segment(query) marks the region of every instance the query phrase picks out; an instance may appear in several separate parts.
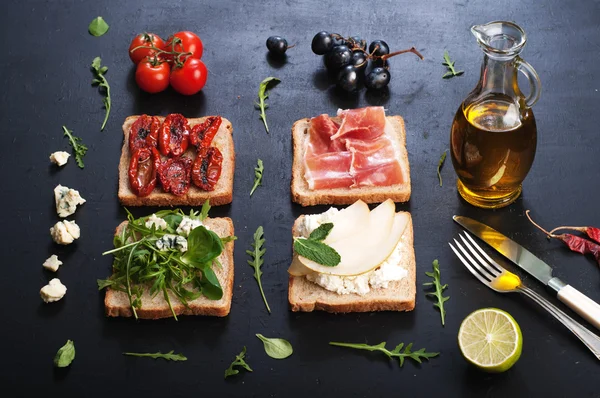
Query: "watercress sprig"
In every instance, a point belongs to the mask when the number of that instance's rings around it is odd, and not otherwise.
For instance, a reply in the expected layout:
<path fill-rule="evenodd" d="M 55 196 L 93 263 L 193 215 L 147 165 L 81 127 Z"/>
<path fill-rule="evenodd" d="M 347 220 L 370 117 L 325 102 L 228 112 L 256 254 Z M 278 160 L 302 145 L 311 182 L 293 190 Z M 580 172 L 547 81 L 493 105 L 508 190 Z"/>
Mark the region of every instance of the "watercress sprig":
<path fill-rule="evenodd" d="M 94 74 L 94 78 L 92 81 L 92 85 L 98 85 L 99 89 L 104 89 L 105 97 L 103 98 L 103 102 L 106 110 L 105 117 L 101 126 L 101 131 L 103 131 L 109 116 L 111 107 L 111 102 L 110 87 L 104 75 L 109 68 L 105 66 L 101 66 L 101 57 L 95 57 L 91 65 L 91 68 Z"/>
<path fill-rule="evenodd" d="M 280 82 L 280 79 L 273 77 L 267 77 L 260 83 L 258 92 L 259 102 L 255 103 L 256 108 L 260 110 L 260 117 L 262 120 L 265 127 L 267 133 L 269 133 L 269 130 L 266 118 L 266 114 L 265 110 L 268 108 L 268 104 L 265 102 L 269 95 L 268 90 L 267 92 L 267 87 L 271 82 L 276 83 Z"/>
<path fill-rule="evenodd" d="M 378 351 L 384 353 L 389 359 L 398 358 L 400 367 L 404 365 L 405 358 L 409 358 L 418 363 L 422 363 L 422 359 L 427 359 L 435 357 L 439 355 L 439 352 L 426 352 L 424 347 L 416 351 L 412 351 L 412 343 L 408 344 L 404 349 L 404 343 L 399 344 L 391 351 L 385 348 L 387 342 L 382 342 L 376 345 L 371 345 L 360 343 L 359 344 L 353 343 L 329 342 L 330 345 L 370 351 Z"/>
<path fill-rule="evenodd" d="M 265 241 L 264 236 L 263 227 L 259 226 L 253 235 L 252 250 L 246 250 L 246 253 L 251 256 L 251 260 L 247 260 L 248 264 L 254 268 L 254 277 L 257 282 L 264 302 L 267 309 L 270 315 L 271 311 L 263 289 L 261 279 L 262 273 L 261 269 L 260 269 L 264 262 L 263 257 L 266 251 L 263 245 Z"/>
<path fill-rule="evenodd" d="M 433 272 L 425 272 L 425 274 L 433 279 L 433 282 L 429 282 L 422 284 L 425 286 L 433 286 L 435 289 L 435 291 L 426 293 L 427 296 L 435 297 L 438 301 L 433 305 L 440 310 L 441 322 L 444 327 L 445 323 L 445 316 L 446 312 L 444 308 L 444 303 L 450 298 L 449 296 L 445 297 L 443 295 L 443 291 L 449 286 L 446 284 L 442 285 L 440 280 L 441 276 L 438 259 L 435 259 L 432 264 L 433 268 Z"/>

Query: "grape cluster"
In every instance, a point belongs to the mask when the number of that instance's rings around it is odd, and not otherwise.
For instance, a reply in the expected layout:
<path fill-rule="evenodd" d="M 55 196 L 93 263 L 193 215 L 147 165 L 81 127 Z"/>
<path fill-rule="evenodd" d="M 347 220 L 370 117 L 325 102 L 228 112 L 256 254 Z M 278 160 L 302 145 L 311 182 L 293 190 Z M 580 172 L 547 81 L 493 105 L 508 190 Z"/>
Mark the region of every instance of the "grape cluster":
<path fill-rule="evenodd" d="M 311 47 L 313 52 L 318 55 L 322 55 L 327 71 L 334 76 L 338 87 L 348 92 L 354 92 L 364 85 L 367 89 L 378 90 L 382 89 L 388 85 L 391 77 L 389 69 L 388 59 L 396 55 L 408 52 L 412 52 L 423 58 L 414 47 L 410 49 L 391 53 L 388 44 L 382 40 L 375 40 L 369 44 L 367 50 L 367 42 L 358 36 L 354 36 L 346 38 L 336 33 L 329 33 L 323 30 L 314 36 Z"/>

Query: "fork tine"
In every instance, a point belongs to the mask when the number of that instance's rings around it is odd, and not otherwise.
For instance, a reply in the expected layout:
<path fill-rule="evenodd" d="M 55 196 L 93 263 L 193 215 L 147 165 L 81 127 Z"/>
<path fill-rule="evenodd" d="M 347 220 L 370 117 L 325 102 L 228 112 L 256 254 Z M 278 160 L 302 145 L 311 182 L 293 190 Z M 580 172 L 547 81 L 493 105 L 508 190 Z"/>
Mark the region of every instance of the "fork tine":
<path fill-rule="evenodd" d="M 496 277 L 503 272 L 499 271 L 492 266 L 482 258 L 479 254 L 467 240 L 461 235 L 459 235 L 461 239 L 465 245 L 470 251 L 472 255 L 476 257 L 479 262 L 480 268 L 484 269 L 494 277 Z"/>
<path fill-rule="evenodd" d="M 469 260 L 472 266 L 480 273 L 484 276 L 487 277 L 490 281 L 496 277 L 496 275 L 488 270 L 487 268 L 478 263 L 468 251 L 455 239 L 454 240 L 457 246 L 461 251 L 465 257 Z"/>
<path fill-rule="evenodd" d="M 465 231 L 464 230 L 464 235 L 468 238 L 476 249 L 480 252 L 483 257 L 487 259 L 492 266 L 493 266 L 500 272 L 504 271 L 504 268 L 500 265 L 494 260 L 483 250 L 479 244 L 477 244 L 471 235 Z"/>
<path fill-rule="evenodd" d="M 456 255 L 466 268 L 482 283 L 489 286 L 490 282 L 489 280 L 485 278 L 470 265 L 451 243 L 448 243 L 451 248 Z"/>

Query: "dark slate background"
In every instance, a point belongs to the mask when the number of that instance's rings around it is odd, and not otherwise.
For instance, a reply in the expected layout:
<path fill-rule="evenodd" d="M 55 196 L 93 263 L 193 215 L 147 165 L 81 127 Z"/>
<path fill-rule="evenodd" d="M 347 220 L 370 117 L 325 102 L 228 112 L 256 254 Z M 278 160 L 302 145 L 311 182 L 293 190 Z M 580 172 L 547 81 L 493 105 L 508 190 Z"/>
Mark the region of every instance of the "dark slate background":
<path fill-rule="evenodd" d="M 2 312 L 2 387 L 7 396 L 207 396 L 458 396 L 598 396 L 598 360 L 564 327 L 524 297 L 499 295 L 479 284 L 452 255 L 447 244 L 460 230 L 451 220 L 453 213 L 475 217 L 506 233 L 554 266 L 557 275 L 600 302 L 600 273 L 593 259 L 570 253 L 557 242 L 549 242 L 527 222 L 523 210 L 531 208 L 536 219 L 548 228 L 562 224 L 600 225 L 598 171 L 600 104 L 600 1 L 372 1 L 349 0 L 329 5 L 320 1 L 201 2 L 197 1 L 5 1 L 0 23 L 4 39 L 0 67 L 3 84 L 0 92 L 3 226 L 0 237 L 3 243 Z M 182 317 L 179 322 L 104 318 L 102 293 L 97 292 L 96 280 L 110 274 L 111 259 L 100 254 L 111 247 L 114 227 L 126 216 L 117 199 L 117 167 L 122 139 L 121 125 L 126 116 L 142 113 L 163 115 L 178 111 L 189 117 L 218 114 L 232 120 L 237 154 L 234 203 L 214 210 L 213 215 L 233 217 L 236 229 L 236 271 L 232 313 L 225 319 Z M 290 126 L 297 119 L 370 104 L 386 106 L 389 113 L 405 116 L 413 185 L 411 201 L 397 208 L 410 211 L 414 218 L 417 265 L 417 306 L 413 312 L 335 315 L 323 313 L 296 314 L 287 310 L 287 270 L 291 257 L 290 227 L 298 215 L 326 210 L 326 206 L 304 209 L 290 202 L 291 148 Z M 521 197 L 510 207 L 494 212 L 468 207 L 457 195 L 451 161 L 443 168 L 444 186 L 439 188 L 435 171 L 440 154 L 448 148 L 449 128 L 456 109 L 477 82 L 482 55 L 468 29 L 471 25 L 500 19 L 513 20 L 525 29 L 530 39 L 522 55 L 537 69 L 543 83 L 542 97 L 534 109 L 540 133 L 537 156 Z M 210 75 L 204 91 L 190 98 L 169 91 L 148 96 L 137 89 L 127 51 L 134 34 L 148 30 L 164 37 L 179 30 L 193 30 L 202 37 Z M 321 60 L 310 51 L 311 36 L 321 29 L 387 41 L 393 50 L 416 46 L 426 56 L 423 62 L 410 54 L 392 59 L 390 91 L 383 96 L 362 92 L 355 98 L 340 96 L 327 85 Z M 489 376 L 470 367 L 462 358 L 456 342 L 459 324 L 470 311 L 491 305 L 511 312 L 522 327 L 524 339 L 523 356 L 510 372 Z M 79 190 L 88 202 L 73 216 L 82 229 L 82 238 L 66 248 L 54 245 L 47 230 L 57 221 L 51 189 L 59 183 Z M 377 353 L 365 353 L 328 346 L 330 340 L 397 344 L 403 340 L 442 354 L 428 363 L 399 367 Z M 257 225 L 264 225 L 267 242 L 263 281 L 273 314 L 267 315 L 245 254 Z M 438 313 L 423 293 L 424 273 L 438 257 L 444 282 L 449 282 L 446 327 L 441 327 Z M 70 149 L 60 127 L 65 124 L 90 147 L 82 171 L 72 161 L 59 171 L 48 162 L 50 152 Z M 91 85 L 90 62 L 101 55 L 112 90 L 113 109 L 105 132 L 98 131 L 104 115 L 101 95 Z M 271 135 L 266 134 L 253 105 L 260 80 L 273 75 L 283 80 L 272 91 L 268 113 Z M 288 360 L 277 361 L 267 357 L 254 333 L 283 337 L 292 342 L 295 352 Z M 266 57 L 265 39 L 276 33 L 297 44 L 283 64 Z M 37 291 L 55 275 L 65 283 L 69 290 L 63 301 L 45 306 Z M 123 357 L 121 351 L 163 352 L 173 349 L 190 357 L 187 362 L 178 363 Z M 253 371 L 224 381 L 223 371 L 245 344 Z M 78 355 L 69 370 L 55 370 L 52 357 L 67 339 L 74 339 Z M 465 75 L 448 80 L 441 79 L 443 51 L 447 49 Z M 87 34 L 88 23 L 99 14 L 111 25 L 108 33 L 98 39 Z M 257 156 L 265 161 L 264 185 L 249 199 Z M 46 272 L 40 264 L 53 252 L 65 263 L 56 275 Z M 523 279 L 553 302 L 558 302 L 532 278 Z M 156 209 L 134 209 L 136 216 L 149 214 Z"/>

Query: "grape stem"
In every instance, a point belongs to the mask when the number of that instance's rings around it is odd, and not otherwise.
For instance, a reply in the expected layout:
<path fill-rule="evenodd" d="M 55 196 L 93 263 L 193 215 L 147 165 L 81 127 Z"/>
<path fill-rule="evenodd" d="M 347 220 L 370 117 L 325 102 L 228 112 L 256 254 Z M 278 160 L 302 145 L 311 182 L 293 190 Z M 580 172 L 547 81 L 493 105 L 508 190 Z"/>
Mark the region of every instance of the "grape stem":
<path fill-rule="evenodd" d="M 422 61 L 424 58 L 420 53 L 415 47 L 411 47 L 410 49 L 402 50 L 387 54 L 380 57 L 376 57 L 376 58 L 380 58 L 385 61 L 386 60 L 394 56 L 409 52 L 413 53 L 418 56 Z"/>

